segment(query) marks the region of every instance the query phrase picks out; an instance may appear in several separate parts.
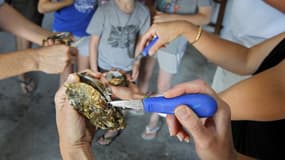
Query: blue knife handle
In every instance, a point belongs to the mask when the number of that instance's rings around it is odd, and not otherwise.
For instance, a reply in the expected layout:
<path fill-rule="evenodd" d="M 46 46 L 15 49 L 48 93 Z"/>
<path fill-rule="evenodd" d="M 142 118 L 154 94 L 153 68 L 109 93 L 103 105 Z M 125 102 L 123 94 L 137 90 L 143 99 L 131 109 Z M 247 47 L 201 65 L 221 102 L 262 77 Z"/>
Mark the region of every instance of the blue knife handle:
<path fill-rule="evenodd" d="M 141 53 L 144 57 L 148 56 L 149 50 L 156 42 L 159 38 L 157 37 L 159 36 L 155 36 L 148 44 L 143 50 Z"/>
<path fill-rule="evenodd" d="M 152 97 L 143 99 L 144 108 L 145 112 L 153 112 L 169 114 L 174 114 L 174 111 L 177 106 L 182 104 L 186 105 L 190 108 L 200 117 L 210 117 L 214 115 L 217 109 L 217 103 L 214 98 L 206 94 L 185 94 L 174 98 L 156 97 Z"/>

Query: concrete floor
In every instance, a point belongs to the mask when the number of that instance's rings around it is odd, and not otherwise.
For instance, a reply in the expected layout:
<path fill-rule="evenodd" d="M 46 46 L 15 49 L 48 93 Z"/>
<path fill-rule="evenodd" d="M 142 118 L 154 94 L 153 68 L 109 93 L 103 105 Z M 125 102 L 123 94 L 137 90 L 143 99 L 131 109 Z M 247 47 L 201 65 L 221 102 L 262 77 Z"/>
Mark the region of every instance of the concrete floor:
<path fill-rule="evenodd" d="M 35 72 L 30 74 L 37 80 L 38 84 L 37 88 L 32 95 L 23 95 L 16 77 L 9 78 L 0 81 L 0 160 L 39 160 L 51 160 L 61 159 L 59 152 L 58 139 L 55 122 L 55 112 L 53 98 L 58 86 L 59 79 L 58 75 L 49 75 L 39 72 Z M 144 141 L 140 136 L 149 118 L 149 113 L 141 116 L 137 116 L 129 115 L 127 118 L 128 126 L 116 140 L 110 146 L 101 146 L 96 143 L 96 138 L 103 134 L 101 131 L 97 132 L 93 144 L 93 149 L 98 160 L 155 160 L 159 159 L 168 160 L 184 160 L 189 159 L 194 160 L 198 159 L 196 155 L 193 143 L 188 144 L 179 142 L 176 138 L 170 137 L 166 125 L 164 124 L 156 139 L 151 141 Z M 198 53 L 192 48 L 188 47 L 187 51 L 183 59 L 179 73 L 174 76 L 173 84 L 200 78 L 210 83 L 215 69 L 215 65 L 209 63 Z M 15 50 L 14 37 L 7 33 L 2 32 L 0 35 L 0 53 Z M 44 22 L 44 27 L 50 28 L 51 22 L 51 15 L 46 15 Z M 155 84 L 157 69 L 156 67 L 155 73 L 151 80 L 153 82 L 151 87 L 154 91 L 156 87 Z"/>

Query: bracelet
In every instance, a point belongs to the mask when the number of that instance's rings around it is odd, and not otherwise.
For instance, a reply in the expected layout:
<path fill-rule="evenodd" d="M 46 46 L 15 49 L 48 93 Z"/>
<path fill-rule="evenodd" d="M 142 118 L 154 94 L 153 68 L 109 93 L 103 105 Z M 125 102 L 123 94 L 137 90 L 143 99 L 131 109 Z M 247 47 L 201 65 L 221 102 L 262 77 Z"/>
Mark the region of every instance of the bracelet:
<path fill-rule="evenodd" d="M 202 34 L 203 30 L 201 26 L 199 26 L 197 34 L 194 41 L 190 43 L 192 44 L 192 45 L 196 43 L 200 38 Z"/>

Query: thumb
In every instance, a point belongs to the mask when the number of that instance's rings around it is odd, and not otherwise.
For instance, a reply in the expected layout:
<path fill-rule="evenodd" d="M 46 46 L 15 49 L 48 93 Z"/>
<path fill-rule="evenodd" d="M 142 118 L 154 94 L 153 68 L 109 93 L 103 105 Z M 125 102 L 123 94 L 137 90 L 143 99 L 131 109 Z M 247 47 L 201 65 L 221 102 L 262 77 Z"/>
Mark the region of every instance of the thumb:
<path fill-rule="evenodd" d="M 195 141 L 205 138 L 206 138 L 206 129 L 203 125 L 202 122 L 197 116 L 188 106 L 182 105 L 180 106 L 178 106 L 175 110 L 175 115 L 183 127 L 189 132 L 191 132 L 192 135 Z"/>
<path fill-rule="evenodd" d="M 75 74 L 69 74 L 67 79 L 65 83 L 67 84 L 72 83 L 79 82 L 80 81 L 79 77 Z"/>

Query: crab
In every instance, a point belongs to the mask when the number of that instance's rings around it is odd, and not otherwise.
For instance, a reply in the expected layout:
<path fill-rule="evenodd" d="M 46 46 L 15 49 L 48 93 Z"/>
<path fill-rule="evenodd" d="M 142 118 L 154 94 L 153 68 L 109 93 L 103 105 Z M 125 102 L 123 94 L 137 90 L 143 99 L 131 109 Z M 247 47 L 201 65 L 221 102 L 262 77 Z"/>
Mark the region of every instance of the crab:
<path fill-rule="evenodd" d="M 111 93 L 107 86 L 104 85 L 100 80 L 93 77 L 87 74 L 83 73 L 78 73 L 79 79 L 80 77 L 80 82 L 72 83 L 65 85 L 66 89 L 66 94 L 69 102 L 71 106 L 88 119 L 96 128 L 103 129 L 122 129 L 126 127 L 126 122 L 122 113 L 122 111 L 118 108 L 111 106 L 106 103 L 111 101 Z"/>

